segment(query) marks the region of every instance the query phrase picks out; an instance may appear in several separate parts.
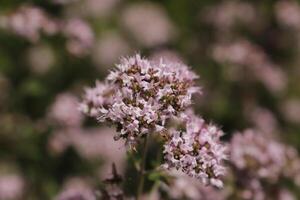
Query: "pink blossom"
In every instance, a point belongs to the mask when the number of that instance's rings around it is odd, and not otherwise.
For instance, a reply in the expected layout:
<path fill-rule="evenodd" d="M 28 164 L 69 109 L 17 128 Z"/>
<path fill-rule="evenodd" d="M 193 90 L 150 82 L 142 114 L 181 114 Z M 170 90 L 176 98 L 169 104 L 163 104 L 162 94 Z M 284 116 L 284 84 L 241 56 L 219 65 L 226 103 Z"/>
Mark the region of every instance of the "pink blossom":
<path fill-rule="evenodd" d="M 223 162 L 227 157 L 226 152 L 226 146 L 220 142 L 220 138 L 223 134 L 223 132 L 215 126 L 211 124 L 207 124 L 203 119 L 196 116 L 189 112 L 187 116 L 183 116 L 185 129 L 181 130 L 174 130 L 170 131 L 167 142 L 164 145 L 164 158 L 166 162 L 164 165 L 167 169 L 173 169 L 171 168 L 179 169 L 190 176 L 200 179 L 205 184 L 210 184 L 218 187 L 222 187 L 224 182 L 220 179 L 226 172 Z"/>
<path fill-rule="evenodd" d="M 128 42 L 120 35 L 116 33 L 112 32 L 108 32 L 104 34 L 103 34 L 98 41 L 97 41 L 92 54 L 93 60 L 99 69 L 103 71 L 104 70 L 110 69 L 113 67 L 113 63 L 114 63 L 119 60 L 119 59 L 122 55 L 126 55 L 130 50 L 130 48 Z"/>
<path fill-rule="evenodd" d="M 38 45 L 29 49 L 27 54 L 28 62 L 30 66 L 30 70 L 34 73 L 39 75 L 43 75 L 49 71 L 51 67 L 55 64 L 55 55 L 54 51 L 50 46 L 44 45 Z"/>
<path fill-rule="evenodd" d="M 250 109 L 246 109 L 245 112 L 247 118 L 252 122 L 256 129 L 258 129 L 263 132 L 267 134 L 276 132 L 278 129 L 278 124 L 277 120 L 274 115 L 271 111 L 265 108 L 257 107 L 252 107 L 252 106 L 248 108 Z"/>
<path fill-rule="evenodd" d="M 220 29 L 220 31 L 227 31 L 233 28 L 233 26 L 240 23 L 243 24 L 247 24 L 247 25 L 255 23 L 257 19 L 257 13 L 254 7 L 250 4 L 246 2 L 238 1 L 226 1 L 222 3 L 221 3 L 216 6 L 208 8 L 206 12 L 205 13 L 204 19 L 208 22 L 212 23 L 216 28 Z"/>
<path fill-rule="evenodd" d="M 67 38 L 68 39 L 67 44 L 67 50 L 71 53 L 78 56 L 85 55 L 91 48 L 93 44 L 94 40 L 94 35 L 89 25 L 84 21 L 80 19 L 76 18 L 72 19 L 70 19 L 66 21 L 63 27 L 63 32 Z"/>
<path fill-rule="evenodd" d="M 23 6 L 18 9 L 11 15 L 7 17 L 7 23 L 9 28 L 14 32 L 19 35 L 24 37 L 33 42 L 37 42 L 38 41 L 40 37 L 40 33 L 42 32 L 46 34 L 51 35 L 57 32 L 58 30 L 58 24 L 45 13 L 44 11 L 37 7 L 31 6 Z"/>
<path fill-rule="evenodd" d="M 15 174 L 9 174 L 5 175 L 0 175 L 0 199 L 6 200 L 21 199 L 24 192 L 25 187 L 25 183 L 23 178 Z"/>
<path fill-rule="evenodd" d="M 53 104 L 50 109 L 49 114 L 50 119 L 57 124 L 62 125 L 60 126 L 78 127 L 81 125 L 82 121 L 82 115 L 78 109 L 78 106 L 79 102 L 75 96 L 71 94 L 67 93 L 62 93 L 57 96 L 54 103 Z"/>
<path fill-rule="evenodd" d="M 284 180 L 288 180 L 297 185 L 299 179 L 300 161 L 296 150 L 288 146 L 278 142 L 273 138 L 252 130 L 247 130 L 242 133 L 234 134 L 230 144 L 231 154 L 230 152 L 231 171 L 234 182 L 240 186 L 231 192 L 243 199 L 255 199 L 259 200 L 270 199 L 281 199 L 282 195 L 282 186 L 279 184 Z"/>
<path fill-rule="evenodd" d="M 150 47 L 158 45 L 163 44 L 169 41 L 174 37 L 175 33 L 175 29 L 172 23 L 162 8 L 155 4 L 147 3 L 141 3 L 135 4 L 130 6 L 125 9 L 122 15 L 122 21 L 125 27 L 135 38 L 138 42 L 145 46 Z"/>
<path fill-rule="evenodd" d="M 104 83 L 96 82 L 96 87 L 87 89 L 80 108 L 83 112 L 93 116 L 98 116 L 99 121 L 105 121 L 112 122 L 117 125 L 119 134 L 115 138 L 123 138 L 130 143 L 135 142 L 136 138 L 150 132 L 156 128 L 165 125 L 166 120 L 185 110 L 191 103 L 191 98 L 194 93 L 199 92 L 199 88 L 194 86 L 194 80 L 198 77 L 188 69 L 188 67 L 180 63 L 172 63 L 162 60 L 158 63 L 152 63 L 138 55 L 131 57 L 122 59 L 120 64 L 117 65 L 115 70 L 111 71 Z"/>
<path fill-rule="evenodd" d="M 214 46 L 212 50 L 212 57 L 218 62 L 224 64 L 229 64 L 230 68 L 235 68 L 234 72 L 232 69 L 231 70 L 233 73 L 230 75 L 235 79 L 243 77 L 241 74 L 247 72 L 251 73 L 255 80 L 260 81 L 268 89 L 275 94 L 281 91 L 285 88 L 287 83 L 287 79 L 286 75 L 282 69 L 271 61 L 268 57 L 266 53 L 258 46 L 249 42 L 249 41 L 241 39 L 230 43 L 221 43 Z"/>
<path fill-rule="evenodd" d="M 282 1 L 278 1 L 275 5 L 275 12 L 278 22 L 283 25 L 286 26 L 297 29 L 299 29 L 300 21 L 300 7 L 297 1 L 291 0 L 280 0 Z"/>
<path fill-rule="evenodd" d="M 290 122 L 295 123 L 295 124 L 300 123 L 300 114 L 299 116 L 300 110 L 300 100 L 296 99 L 290 99 L 286 101 L 285 101 L 281 107 L 282 113 L 285 118 Z"/>

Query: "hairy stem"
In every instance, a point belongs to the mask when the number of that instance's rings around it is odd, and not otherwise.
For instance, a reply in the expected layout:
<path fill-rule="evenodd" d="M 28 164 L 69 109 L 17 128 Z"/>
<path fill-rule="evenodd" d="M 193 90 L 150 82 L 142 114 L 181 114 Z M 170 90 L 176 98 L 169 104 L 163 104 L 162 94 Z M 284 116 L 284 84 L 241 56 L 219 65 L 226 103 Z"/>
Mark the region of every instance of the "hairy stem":
<path fill-rule="evenodd" d="M 136 200 L 139 200 L 141 195 L 142 195 L 144 185 L 145 173 L 145 166 L 147 150 L 148 146 L 148 143 L 147 134 L 144 139 L 144 143 L 142 148 L 143 148 L 142 152 L 142 156 L 139 174 L 139 180 L 137 192 Z"/>

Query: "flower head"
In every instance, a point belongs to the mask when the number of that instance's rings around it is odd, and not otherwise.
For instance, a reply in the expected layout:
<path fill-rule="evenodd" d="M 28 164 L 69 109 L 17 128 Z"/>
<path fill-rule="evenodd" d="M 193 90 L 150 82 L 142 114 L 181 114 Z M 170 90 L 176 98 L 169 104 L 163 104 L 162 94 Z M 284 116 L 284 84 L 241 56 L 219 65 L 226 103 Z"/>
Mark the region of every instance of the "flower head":
<path fill-rule="evenodd" d="M 167 119 L 177 115 L 186 109 L 191 103 L 191 98 L 194 93 L 199 92 L 199 88 L 194 86 L 194 81 L 197 77 L 194 73 L 189 70 L 188 67 L 182 64 L 162 61 L 153 63 L 143 58 L 139 55 L 128 58 L 123 58 L 120 64 L 117 65 L 115 70 L 111 71 L 104 83 L 96 83 L 96 88 L 87 89 L 83 102 L 80 107 L 86 113 L 92 116 L 97 116 L 100 121 L 104 121 L 111 122 L 116 125 L 119 133 L 116 138 L 124 138 L 127 142 L 134 143 L 137 137 L 144 135 L 156 129 L 160 130 L 164 126 Z"/>
<path fill-rule="evenodd" d="M 221 188 L 223 184 L 220 178 L 225 174 L 225 168 L 222 161 L 227 158 L 226 153 L 226 147 L 220 142 L 220 138 L 224 133 L 214 125 L 205 123 L 203 119 L 189 113 L 189 116 L 184 116 L 184 121 L 185 125 L 183 130 L 175 130 L 171 131 L 168 141 L 165 143 L 164 148 L 165 167 L 169 169 L 174 168 L 179 169 L 192 177 L 199 178 L 204 183 L 213 185 Z"/>

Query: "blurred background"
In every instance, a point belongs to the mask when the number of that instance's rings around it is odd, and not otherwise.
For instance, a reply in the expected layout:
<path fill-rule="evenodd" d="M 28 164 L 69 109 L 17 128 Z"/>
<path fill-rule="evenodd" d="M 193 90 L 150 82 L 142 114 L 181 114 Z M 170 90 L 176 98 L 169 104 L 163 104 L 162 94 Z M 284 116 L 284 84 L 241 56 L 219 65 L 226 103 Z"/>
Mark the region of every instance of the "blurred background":
<path fill-rule="evenodd" d="M 282 141 L 300 150 L 300 50 L 300 4 L 295 0 L 265 0 L 233 1 L 207 0 L 198 1 L 188 0 L 154 0 L 150 1 L 136 0 L 12 0 L 0 2 L 0 199 L 53 199 L 66 190 L 80 190 L 89 193 L 92 187 L 98 187 L 101 181 L 110 170 L 111 163 L 115 162 L 119 171 L 124 174 L 128 173 L 125 147 L 123 143 L 113 141 L 114 129 L 101 126 L 91 119 L 83 118 L 76 108 L 85 87 L 94 85 L 95 79 L 102 80 L 114 66 L 121 56 L 127 56 L 139 53 L 152 59 L 158 59 L 162 56 L 172 60 L 182 60 L 200 75 L 199 83 L 203 88 L 203 95 L 195 98 L 194 108 L 204 118 L 220 125 L 226 133 L 224 140 L 229 140 L 234 132 L 251 127 L 268 134 L 274 134 Z M 126 179 L 129 193 L 135 179 L 130 176 Z"/>

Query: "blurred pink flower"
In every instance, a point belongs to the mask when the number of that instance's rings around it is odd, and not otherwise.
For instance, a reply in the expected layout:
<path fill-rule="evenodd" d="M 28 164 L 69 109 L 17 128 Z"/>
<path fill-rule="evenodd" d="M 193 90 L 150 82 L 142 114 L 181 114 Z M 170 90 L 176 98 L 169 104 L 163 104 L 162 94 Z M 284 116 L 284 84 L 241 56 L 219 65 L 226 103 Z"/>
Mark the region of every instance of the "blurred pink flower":
<path fill-rule="evenodd" d="M 291 192 L 286 189 L 282 189 L 279 194 L 279 196 L 278 200 L 296 200 L 296 196 L 294 196 Z"/>
<path fill-rule="evenodd" d="M 104 34 L 103 34 L 96 43 L 94 47 L 92 55 L 94 63 L 98 66 L 100 70 L 105 70 L 113 68 L 115 62 L 117 62 L 121 57 L 122 56 L 128 54 L 130 50 L 130 46 L 127 42 L 120 34 L 112 32 L 108 32 Z"/>
<path fill-rule="evenodd" d="M 68 133 L 71 131 L 67 129 L 61 129 L 63 130 L 55 131 L 53 132 L 48 140 L 48 142 L 47 146 L 49 151 L 54 154 L 60 154 L 64 152 L 71 144 L 71 140 L 70 137 L 72 137 L 72 133 Z"/>
<path fill-rule="evenodd" d="M 63 27 L 63 32 L 67 38 L 67 49 L 70 53 L 75 55 L 77 56 L 81 56 L 87 54 L 91 49 L 94 42 L 94 34 L 91 28 L 86 22 L 81 19 L 77 18 L 73 18 L 65 21 Z"/>
<path fill-rule="evenodd" d="M 10 29 L 17 34 L 26 38 L 32 42 L 36 42 L 38 41 L 40 37 L 40 33 L 42 32 L 49 35 L 55 34 L 58 30 L 58 24 L 45 13 L 44 11 L 37 7 L 31 6 L 22 6 L 15 11 L 15 12 L 8 16 L 7 17 L 7 24 L 9 29 Z"/>
<path fill-rule="evenodd" d="M 231 155 L 230 153 L 231 171 L 233 174 L 234 180 L 239 187 L 231 191 L 237 195 L 242 199 L 255 199 L 259 200 L 270 199 L 280 199 L 282 186 L 279 184 L 284 180 L 289 180 L 295 184 L 299 184 L 299 180 L 300 160 L 296 150 L 291 147 L 278 142 L 268 134 L 268 136 L 257 131 L 247 130 L 242 133 L 235 133 L 230 144 Z"/>
<path fill-rule="evenodd" d="M 28 51 L 28 62 L 30 66 L 31 71 L 36 74 L 41 75 L 42 75 L 48 72 L 50 68 L 54 65 L 55 61 L 55 56 L 53 51 L 50 46 L 44 45 L 40 45 L 32 47 Z"/>
<path fill-rule="evenodd" d="M 284 166 L 287 161 L 285 154 L 285 147 L 281 144 L 274 141 L 270 141 L 270 139 L 260 133 L 256 133 L 251 130 L 247 130 L 243 133 L 238 133 L 234 135 L 231 141 L 231 160 L 234 165 L 241 170 L 245 169 L 250 170 L 254 170 L 257 177 L 262 178 L 267 178 L 273 181 L 277 181 Z"/>
<path fill-rule="evenodd" d="M 225 175 L 226 170 L 223 161 L 227 159 L 226 146 L 220 142 L 220 138 L 223 134 L 223 132 L 215 126 L 211 124 L 208 124 L 202 119 L 189 112 L 179 117 L 182 119 L 184 128 L 180 130 L 171 130 L 167 137 L 167 141 L 164 145 L 164 150 L 163 150 L 165 162 L 163 166 L 168 169 L 175 169 L 180 170 L 190 176 L 198 179 L 203 183 L 212 185 L 218 187 L 223 187 L 223 182 L 221 178 Z"/>
<path fill-rule="evenodd" d="M 286 101 L 285 101 L 281 107 L 282 113 L 285 118 L 289 121 L 293 123 L 298 124 L 300 123 L 300 100 L 295 99 L 291 99 Z"/>
<path fill-rule="evenodd" d="M 245 77 L 240 75 L 247 72 L 251 73 L 252 77 L 247 74 L 248 79 L 254 78 L 258 80 L 264 84 L 266 88 L 275 94 L 285 89 L 287 83 L 287 79 L 286 75 L 282 69 L 271 61 L 263 50 L 258 46 L 253 44 L 246 40 L 236 40 L 235 42 L 227 43 L 220 43 L 214 46 L 212 50 L 212 56 L 217 62 L 230 65 L 230 67 L 235 66 L 236 68 L 236 72 L 235 76 L 238 76 L 240 79 Z M 246 71 L 242 71 L 244 66 Z"/>
<path fill-rule="evenodd" d="M 62 93 L 57 95 L 54 102 L 51 106 L 49 110 L 49 118 L 54 121 L 53 122 L 62 126 L 71 127 L 80 127 L 82 122 L 82 117 L 83 117 L 81 113 L 78 109 L 79 102 L 77 98 L 73 95 L 69 93 Z"/>
<path fill-rule="evenodd" d="M 227 31 L 233 28 L 233 26 L 240 23 L 249 25 L 254 23 L 258 20 L 257 17 L 258 16 L 256 11 L 252 4 L 246 2 L 238 1 L 223 1 L 225 2 L 219 4 L 216 6 L 208 8 L 204 14 L 205 14 L 204 18 L 207 22 L 212 23 L 215 27 L 219 29 L 219 31 Z"/>
<path fill-rule="evenodd" d="M 111 163 L 115 163 L 118 168 L 120 172 L 123 172 L 125 165 L 126 151 L 125 144 L 121 141 L 114 141 L 114 135 L 116 134 L 114 130 L 109 128 L 91 128 L 89 129 L 82 129 L 82 131 L 78 131 L 76 132 L 70 133 L 69 138 L 70 136 L 71 143 L 81 156 L 87 159 L 94 159 L 98 158 L 103 159 L 104 163 L 101 167 L 100 176 L 103 177 L 111 171 Z"/>
<path fill-rule="evenodd" d="M 121 141 L 114 141 L 114 135 L 116 134 L 114 130 L 109 128 L 86 128 L 72 127 L 58 130 L 53 133 L 48 142 L 48 147 L 49 151 L 55 154 L 60 154 L 64 152 L 68 147 L 73 147 L 78 153 L 82 157 L 89 160 L 96 159 L 100 159 L 104 161 L 99 171 L 99 176 L 103 178 L 108 173 L 111 171 L 111 164 L 115 163 L 121 173 L 122 173 L 125 168 L 125 164 L 126 152 L 125 144 Z"/>
<path fill-rule="evenodd" d="M 275 133 L 277 130 L 278 132 L 278 123 L 276 119 L 274 114 L 269 110 L 264 108 L 257 107 L 253 108 L 253 107 L 245 111 L 246 113 L 246 117 L 252 122 L 256 129 L 257 129 L 267 134 L 270 133 Z"/>
<path fill-rule="evenodd" d="M 121 20 L 124 26 L 134 37 L 139 43 L 147 47 L 151 47 L 162 44 L 166 43 L 172 39 L 175 35 L 175 29 L 172 23 L 165 12 L 162 8 L 155 4 L 149 3 L 137 3 L 139 4 L 134 4 L 128 7 L 123 11 Z"/>
<path fill-rule="evenodd" d="M 23 179 L 23 178 L 18 175 L 14 174 L 8 174 L 6 175 L 0 175 L 0 200 L 14 200 L 21 199 L 25 189 L 25 183 Z"/>
<path fill-rule="evenodd" d="M 298 2 L 293 0 L 279 0 L 275 5 L 275 12 L 278 22 L 283 25 L 286 26 L 297 29 L 299 29 L 300 23 L 300 7 Z"/>

